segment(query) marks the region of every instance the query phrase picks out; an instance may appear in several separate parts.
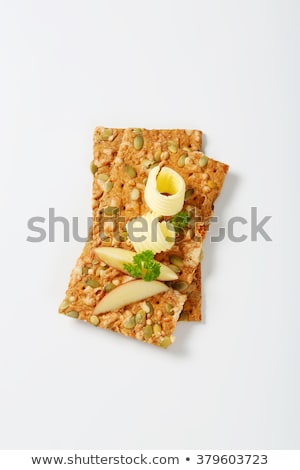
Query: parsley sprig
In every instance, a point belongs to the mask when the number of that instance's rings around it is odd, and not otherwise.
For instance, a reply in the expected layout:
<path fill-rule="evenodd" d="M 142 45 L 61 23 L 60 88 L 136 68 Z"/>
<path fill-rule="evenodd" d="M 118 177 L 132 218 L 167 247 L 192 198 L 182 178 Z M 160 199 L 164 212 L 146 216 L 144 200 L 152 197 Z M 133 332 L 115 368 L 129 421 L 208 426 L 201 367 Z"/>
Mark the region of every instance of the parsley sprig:
<path fill-rule="evenodd" d="M 190 220 L 190 217 L 187 212 L 183 211 L 181 211 L 173 216 L 170 221 L 174 227 L 175 231 L 178 233 L 185 228 L 188 224 Z"/>
<path fill-rule="evenodd" d="M 160 264 L 154 260 L 154 253 L 150 250 L 146 250 L 142 252 L 137 254 L 133 258 L 133 264 L 126 263 L 123 265 L 125 270 L 129 273 L 132 277 L 141 278 L 145 281 L 152 281 L 158 278 L 160 271 Z"/>

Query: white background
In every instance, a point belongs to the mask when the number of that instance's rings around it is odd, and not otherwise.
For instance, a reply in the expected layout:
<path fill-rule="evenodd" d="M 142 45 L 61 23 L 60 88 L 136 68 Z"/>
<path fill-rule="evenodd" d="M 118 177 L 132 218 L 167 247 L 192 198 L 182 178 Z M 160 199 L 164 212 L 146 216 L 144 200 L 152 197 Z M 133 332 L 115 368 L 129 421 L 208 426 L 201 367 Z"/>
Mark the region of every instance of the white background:
<path fill-rule="evenodd" d="M 0 410 L 0 448 L 147 448 L 300 448 L 299 323 L 299 220 L 299 181 L 299 36 L 300 6 L 299 1 L 238 0 L 132 1 L 2 0 L 0 14 L 1 212 L 1 301 L 0 344 L 1 385 Z M 57 226 L 55 242 L 30 243 L 25 239 L 31 234 L 26 223 L 32 216 L 48 217 L 49 206 L 55 208 L 56 214 L 69 218 L 79 216 L 82 234 L 90 207 L 92 136 L 95 125 L 160 128 L 201 128 L 205 133 L 205 153 L 231 165 L 230 171 L 215 210 L 223 225 L 234 215 L 249 217 L 251 206 L 257 206 L 259 219 L 268 214 L 273 217 L 265 227 L 273 239 L 234 243 L 227 239 L 215 245 L 206 240 L 203 276 L 205 322 L 201 324 L 178 324 L 176 343 L 167 352 L 58 315 L 57 308 L 63 297 L 70 271 L 83 245 L 73 240 L 64 244 L 61 227 Z M 250 225 L 237 227 L 236 233 L 250 233 Z"/>

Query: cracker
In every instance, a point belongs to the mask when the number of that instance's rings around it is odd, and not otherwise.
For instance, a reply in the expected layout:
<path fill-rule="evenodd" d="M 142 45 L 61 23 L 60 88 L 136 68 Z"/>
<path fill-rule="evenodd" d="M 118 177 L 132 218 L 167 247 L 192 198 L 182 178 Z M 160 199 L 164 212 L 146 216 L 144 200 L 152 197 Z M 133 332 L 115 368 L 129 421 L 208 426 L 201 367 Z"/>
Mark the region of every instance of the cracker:
<path fill-rule="evenodd" d="M 161 152 L 161 166 L 166 165 L 179 172 L 184 178 L 188 189 L 194 188 L 194 194 L 185 204 L 184 209 L 194 214 L 198 221 L 196 226 L 197 242 L 194 234 L 187 233 L 181 244 L 173 248 L 179 254 L 182 249 L 185 253 L 185 261 L 190 258 L 188 251 L 194 252 L 193 263 L 189 262 L 184 264 L 180 279 L 190 284 L 187 292 L 190 297 L 188 319 L 196 320 L 201 318 L 200 306 L 201 302 L 201 295 L 194 293 L 200 283 L 200 272 L 197 273 L 198 281 L 191 284 L 191 276 L 198 266 L 201 245 L 207 229 L 210 218 L 213 212 L 213 204 L 221 189 L 228 166 L 208 158 L 206 166 L 200 166 L 199 161 L 206 157 L 198 150 L 201 146 L 202 135 L 200 131 L 192 131 L 188 133 L 182 130 L 142 130 L 144 141 L 143 148 L 139 151 L 135 151 L 133 143 L 136 133 L 133 129 L 129 129 L 124 132 L 121 146 L 113 166 L 106 170 L 110 175 L 110 179 L 114 185 L 113 189 L 108 193 L 103 193 L 103 184 L 95 179 L 94 190 L 94 199 L 100 202 L 99 207 L 100 213 L 107 206 L 113 206 L 120 207 L 121 216 L 123 211 L 126 219 L 124 225 L 129 218 L 145 213 L 149 210 L 143 198 L 145 186 L 144 180 L 150 171 L 142 161 L 147 160 L 153 163 L 157 152 Z M 137 176 L 133 179 L 128 177 L 124 169 L 126 164 L 133 166 L 136 170 Z M 137 188 L 142 192 L 139 201 L 130 201 L 130 194 L 133 188 Z M 171 251 L 157 256 L 158 260 L 168 264 Z M 178 167 L 178 159 L 183 154 L 188 155 L 184 167 Z M 100 236 L 99 224 L 94 218 L 94 238 Z M 178 151 L 174 153 L 170 151 L 170 140 L 178 145 Z M 101 171 L 105 171 L 108 163 L 100 161 Z M 127 243 L 127 248 L 132 249 L 131 244 Z"/>
<path fill-rule="evenodd" d="M 102 195 L 99 189 L 98 181 L 103 188 L 105 185 L 105 181 L 100 179 L 105 174 L 109 174 L 118 161 L 120 164 L 120 158 L 117 154 L 124 133 L 124 129 L 111 129 L 111 134 L 106 141 L 102 136 L 107 137 L 106 128 L 99 127 L 95 130 L 94 137 L 94 164 L 97 164 L 98 169 L 94 176 L 93 183 L 93 216 L 95 233 L 94 237 L 99 238 L 97 227 L 99 204 L 99 200 Z M 182 145 L 189 149 L 197 149 L 201 147 L 202 135 L 201 131 L 192 131 L 187 133 L 186 131 L 167 130 L 165 131 L 150 131 L 150 141 L 147 150 L 151 144 L 152 150 L 156 151 L 160 149 L 160 138 L 168 142 L 179 134 L 181 139 Z M 199 302 L 193 304 L 193 308 L 190 307 L 187 319 L 194 320 L 201 320 L 201 296 L 200 292 L 201 286 L 201 278 L 199 272 L 198 282 L 193 284 L 188 288 L 191 290 L 196 287 L 199 293 Z M 186 274 L 190 285 L 192 281 L 193 272 L 188 266 L 188 269 L 184 269 L 180 280 L 186 280 Z M 69 294 L 72 298 L 72 286 L 76 291 L 76 282 L 78 282 L 78 272 L 77 277 L 72 276 L 69 287 Z M 115 187 L 108 195 L 119 194 Z M 187 297 L 195 298 L 194 294 L 187 292 Z M 148 157 L 152 159 L 155 156 L 148 153 Z M 85 271 L 87 266 L 83 265 L 81 270 Z M 154 138 L 159 140 L 152 145 Z M 122 246 L 122 244 L 115 243 L 114 246 Z M 198 254 L 200 250 L 200 244 L 198 244 Z M 73 307 L 78 309 L 78 305 L 73 305 Z M 118 171 L 115 177 L 118 180 Z M 125 211 L 128 212 L 128 204 Z M 124 246 L 128 249 L 131 246 Z M 130 164 L 130 159 L 126 159 Z M 187 242 L 187 247 L 191 246 Z"/>
<path fill-rule="evenodd" d="M 201 132 L 197 131 L 190 133 L 183 131 L 151 131 L 143 130 L 144 144 L 142 151 L 136 151 L 132 144 L 136 133 L 131 129 L 125 131 L 113 129 L 108 141 L 100 138 L 104 128 L 98 128 L 95 133 L 94 162 L 99 168 L 95 175 L 93 186 L 93 239 L 87 243 L 72 273 L 69 288 L 67 292 L 68 306 L 60 309 L 61 313 L 77 316 L 81 319 L 91 321 L 93 309 L 103 294 L 104 283 L 100 282 L 99 289 L 94 289 L 85 284 L 87 280 L 94 277 L 97 271 L 97 261 L 93 253 L 93 248 L 105 243 L 104 237 L 111 236 L 111 245 L 132 249 L 130 242 L 115 240 L 109 228 L 103 230 L 99 225 L 99 215 L 101 220 L 105 206 L 120 207 L 120 216 L 124 216 L 123 228 L 129 218 L 148 212 L 143 198 L 144 180 L 149 170 L 141 160 L 145 158 L 152 162 L 157 152 L 161 152 L 162 165 L 166 165 L 178 171 L 184 178 L 188 186 L 194 187 L 194 193 L 183 209 L 195 209 L 195 214 L 201 217 L 200 225 L 197 230 L 198 240 L 193 239 L 189 230 L 185 235 L 184 243 L 175 245 L 173 252 L 183 254 L 184 264 L 179 280 L 188 281 L 188 300 L 182 316 L 191 320 L 199 319 L 201 301 L 199 259 L 202 241 L 207 227 L 207 221 L 212 214 L 213 203 L 221 188 L 228 166 L 210 159 L 204 169 L 199 166 L 199 160 L 203 155 L 199 150 L 201 143 Z M 147 323 L 159 325 L 162 332 L 146 340 L 159 345 L 164 337 L 171 337 L 186 296 L 170 288 L 168 292 L 150 299 L 155 304 L 151 318 L 147 318 Z M 124 329 L 123 323 L 130 316 L 134 315 L 141 306 L 139 302 L 125 308 L 99 317 L 99 325 L 143 340 L 142 326 L 138 325 L 132 330 Z M 109 268 L 103 277 L 103 282 L 109 280 L 119 283 L 127 281 L 129 277 Z M 129 178 L 124 169 L 125 164 L 133 165 L 137 171 L 136 179 Z M 182 152 L 188 153 L 185 168 L 178 168 L 177 161 Z M 130 195 L 132 188 L 138 188 L 141 193 L 139 201 L 130 201 Z M 166 302 L 173 305 L 173 315 L 167 315 L 162 311 Z M 179 150 L 175 153 L 169 151 L 169 141 L 175 141 Z M 109 191 L 105 191 L 106 181 L 113 183 L 113 188 Z M 158 256 L 165 262 L 170 254 L 164 253 Z M 103 180 L 103 174 L 107 174 L 107 181 Z M 122 221 L 118 227 L 122 230 Z M 119 153 L 116 152 L 121 142 Z"/>

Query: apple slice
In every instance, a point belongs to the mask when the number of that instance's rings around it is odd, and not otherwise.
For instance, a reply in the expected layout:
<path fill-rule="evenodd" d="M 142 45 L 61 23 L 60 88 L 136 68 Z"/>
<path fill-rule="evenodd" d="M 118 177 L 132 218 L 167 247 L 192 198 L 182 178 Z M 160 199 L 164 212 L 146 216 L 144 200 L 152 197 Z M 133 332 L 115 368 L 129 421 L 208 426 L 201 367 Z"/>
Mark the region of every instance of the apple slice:
<path fill-rule="evenodd" d="M 123 265 L 126 263 L 133 264 L 133 257 L 137 254 L 131 251 L 120 248 L 112 247 L 101 247 L 94 250 L 96 255 L 103 261 L 108 265 L 121 271 L 128 274 L 128 272 L 124 269 Z M 160 263 L 160 276 L 156 279 L 163 281 L 169 281 L 178 279 L 177 274 L 164 264 Z"/>
<path fill-rule="evenodd" d="M 129 304 L 143 300 L 150 297 L 167 291 L 168 287 L 160 281 L 154 281 L 146 282 L 142 280 L 133 280 L 118 286 L 103 297 L 97 305 L 94 311 L 95 315 L 103 314 L 108 312 L 117 310 Z"/>

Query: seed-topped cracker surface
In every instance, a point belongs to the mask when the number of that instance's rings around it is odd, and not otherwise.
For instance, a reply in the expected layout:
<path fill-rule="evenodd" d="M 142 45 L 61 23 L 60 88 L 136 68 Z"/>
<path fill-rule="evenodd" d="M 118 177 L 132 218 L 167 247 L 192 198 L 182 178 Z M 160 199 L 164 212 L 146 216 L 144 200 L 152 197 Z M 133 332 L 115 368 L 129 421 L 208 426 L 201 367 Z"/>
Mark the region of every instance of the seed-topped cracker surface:
<path fill-rule="evenodd" d="M 93 222 L 92 239 L 88 241 L 72 273 L 66 296 L 60 307 L 60 312 L 70 316 L 86 320 L 97 326 L 108 328 L 144 341 L 166 347 L 173 341 L 173 332 L 180 314 L 182 319 L 196 320 L 200 318 L 201 295 L 200 256 L 202 243 L 213 208 L 213 204 L 221 189 L 228 166 L 207 158 L 200 150 L 202 138 L 201 131 L 127 129 L 129 130 L 97 128 L 94 135 L 94 158 L 91 168 L 94 175 L 93 186 Z M 184 178 L 186 185 L 186 192 L 183 210 L 189 214 L 190 224 L 179 233 L 171 250 L 156 255 L 156 259 L 170 267 L 178 274 L 178 279 L 168 283 L 168 290 L 142 301 L 134 302 L 119 309 L 99 315 L 95 315 L 95 306 L 108 292 L 132 280 L 130 276 L 106 265 L 95 256 L 94 248 L 101 246 L 110 246 L 133 250 L 132 244 L 128 238 L 125 224 L 134 217 L 145 214 L 149 210 L 144 198 L 145 187 L 149 171 L 156 165 L 160 167 L 166 166 L 175 170 Z"/>

